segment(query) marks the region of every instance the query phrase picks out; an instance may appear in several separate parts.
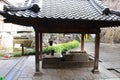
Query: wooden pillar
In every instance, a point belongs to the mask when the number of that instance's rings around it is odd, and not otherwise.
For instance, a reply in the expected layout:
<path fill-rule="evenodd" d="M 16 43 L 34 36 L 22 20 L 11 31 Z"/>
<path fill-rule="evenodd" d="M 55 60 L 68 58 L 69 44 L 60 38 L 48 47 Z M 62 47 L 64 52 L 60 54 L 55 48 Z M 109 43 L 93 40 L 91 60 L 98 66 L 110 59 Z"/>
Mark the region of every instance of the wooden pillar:
<path fill-rule="evenodd" d="M 42 33 L 39 34 L 40 38 L 39 36 L 40 40 L 40 45 L 39 43 L 40 47 L 40 60 L 42 60 Z"/>
<path fill-rule="evenodd" d="M 99 64 L 99 51 L 100 39 L 100 33 L 97 33 L 95 37 L 95 47 L 94 60 L 94 67 L 92 71 L 93 72 L 99 72 L 98 68 Z"/>
<path fill-rule="evenodd" d="M 35 57 L 35 66 L 36 72 L 39 72 L 39 50 L 40 46 L 39 48 L 40 41 L 39 38 L 40 40 L 39 36 L 39 32 L 36 31 L 35 34 L 35 54 L 36 52 Z"/>
<path fill-rule="evenodd" d="M 81 51 L 84 51 L 84 34 L 81 34 Z"/>
<path fill-rule="evenodd" d="M 24 56 L 24 44 L 21 44 L 22 50 L 22 56 Z"/>

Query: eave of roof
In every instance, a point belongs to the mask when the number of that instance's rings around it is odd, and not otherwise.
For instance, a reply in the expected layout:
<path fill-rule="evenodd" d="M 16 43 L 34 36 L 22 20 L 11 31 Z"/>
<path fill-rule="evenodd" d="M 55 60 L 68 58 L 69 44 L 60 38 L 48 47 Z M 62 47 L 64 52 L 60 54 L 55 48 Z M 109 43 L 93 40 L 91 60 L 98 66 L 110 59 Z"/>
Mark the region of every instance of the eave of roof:
<path fill-rule="evenodd" d="M 8 5 L 14 6 L 9 2 L 10 1 L 5 0 L 0 0 L 1 1 Z"/>

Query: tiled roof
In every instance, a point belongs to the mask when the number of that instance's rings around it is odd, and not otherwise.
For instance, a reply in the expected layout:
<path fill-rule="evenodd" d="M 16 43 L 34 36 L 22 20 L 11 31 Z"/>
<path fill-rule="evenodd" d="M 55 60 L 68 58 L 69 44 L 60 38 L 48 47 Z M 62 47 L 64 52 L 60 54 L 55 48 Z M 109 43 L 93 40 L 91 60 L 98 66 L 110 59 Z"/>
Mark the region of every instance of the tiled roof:
<path fill-rule="evenodd" d="M 118 12 L 111 10 L 110 9 L 105 7 L 100 0 L 37 0 L 39 2 L 37 3 L 38 2 L 32 2 L 33 4 L 31 5 L 38 3 L 37 4 L 38 5 L 31 6 L 27 6 L 23 8 L 18 8 L 12 7 L 14 8 L 9 7 L 5 8 L 7 14 L 8 12 L 8 15 L 13 15 L 19 17 L 24 17 L 28 18 L 29 17 L 34 18 L 38 18 L 42 19 L 44 18 L 51 19 L 49 18 L 56 19 L 62 19 L 79 20 L 94 20 L 105 21 L 103 20 L 108 21 L 120 21 L 120 12 Z M 35 1 L 37 1 L 35 0 L 33 0 Z"/>
<path fill-rule="evenodd" d="M 12 5 L 13 6 L 9 1 L 5 0 L 0 0 L 1 3 L 1 1 L 8 5 Z"/>

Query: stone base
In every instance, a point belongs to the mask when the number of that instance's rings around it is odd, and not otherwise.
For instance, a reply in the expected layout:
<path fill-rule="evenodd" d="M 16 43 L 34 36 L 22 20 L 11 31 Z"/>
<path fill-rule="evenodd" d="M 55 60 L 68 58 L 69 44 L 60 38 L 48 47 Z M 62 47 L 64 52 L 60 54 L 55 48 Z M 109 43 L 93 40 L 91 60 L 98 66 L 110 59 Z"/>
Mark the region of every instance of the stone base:
<path fill-rule="evenodd" d="M 67 61 L 61 60 L 64 58 L 44 58 L 42 62 L 42 68 L 75 68 L 88 67 L 93 67 L 94 63 L 93 62 L 95 61 L 91 60 L 85 61 L 80 62 L 82 61 Z"/>
<path fill-rule="evenodd" d="M 43 72 L 35 72 L 34 76 L 40 76 L 44 74 Z"/>
<path fill-rule="evenodd" d="M 96 73 L 94 74 L 99 73 L 99 70 L 98 69 L 94 69 L 93 68 L 92 73 Z"/>
<path fill-rule="evenodd" d="M 77 51 L 72 51 L 62 57 L 54 57 L 50 58 L 52 57 L 47 58 L 43 58 L 42 64 L 42 68 L 73 68 L 88 67 L 93 67 L 93 60 L 89 59 L 89 58 L 88 54 L 84 51 L 85 52 Z"/>
<path fill-rule="evenodd" d="M 56 62 L 51 62 L 53 63 L 49 62 L 51 63 L 48 62 L 44 62 L 43 60 L 42 68 L 76 68 L 89 67 L 93 67 L 93 61 L 82 62 L 70 61 Z"/>
<path fill-rule="evenodd" d="M 89 61 L 89 56 L 86 51 L 70 51 L 69 53 L 64 56 L 65 61 L 72 61 L 85 62 Z"/>

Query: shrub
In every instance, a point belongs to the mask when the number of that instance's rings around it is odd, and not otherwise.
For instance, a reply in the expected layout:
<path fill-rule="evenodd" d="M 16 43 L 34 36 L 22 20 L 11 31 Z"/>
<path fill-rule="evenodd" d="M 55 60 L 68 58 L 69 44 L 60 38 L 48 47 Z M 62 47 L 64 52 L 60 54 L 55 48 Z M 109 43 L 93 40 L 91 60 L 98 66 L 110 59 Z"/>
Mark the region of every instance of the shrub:
<path fill-rule="evenodd" d="M 57 53 L 61 53 L 63 51 L 67 51 L 74 48 L 78 47 L 79 43 L 78 41 L 74 40 L 73 41 L 66 43 L 61 44 L 57 44 L 53 46 L 49 46 L 43 49 L 43 53 L 50 53 L 51 50 L 54 50 L 56 54 Z"/>
<path fill-rule="evenodd" d="M 43 53 L 50 53 L 53 49 L 55 52 L 56 53 L 61 53 L 63 51 L 67 51 L 71 49 L 76 48 L 79 46 L 79 42 L 75 40 L 72 41 L 67 43 L 59 44 L 57 44 L 53 46 L 50 46 L 43 48 Z M 35 53 L 35 51 L 29 51 L 24 53 L 25 56 L 30 55 L 34 55 Z M 18 57 L 22 56 L 22 53 L 20 52 L 16 52 L 15 54 L 14 52 L 12 56 L 14 57 Z"/>
<path fill-rule="evenodd" d="M 15 52 L 17 53 L 13 53 L 12 56 L 13 57 L 21 57 L 22 55 L 22 53 L 20 52 Z"/>
<path fill-rule="evenodd" d="M 0 57 L 6 56 L 5 55 L 5 54 L 0 53 Z"/>
<path fill-rule="evenodd" d="M 24 53 L 25 56 L 30 55 L 34 55 L 35 53 L 34 49 L 33 51 L 29 51 Z"/>
<path fill-rule="evenodd" d="M 22 56 L 22 52 L 20 51 L 18 52 L 16 52 L 11 55 L 14 57 L 21 57 Z M 33 55 L 35 54 L 35 51 L 26 51 L 28 52 L 24 52 L 24 56 Z"/>

